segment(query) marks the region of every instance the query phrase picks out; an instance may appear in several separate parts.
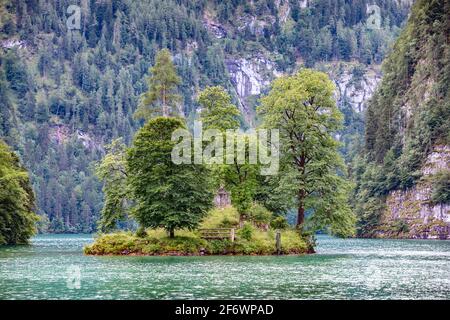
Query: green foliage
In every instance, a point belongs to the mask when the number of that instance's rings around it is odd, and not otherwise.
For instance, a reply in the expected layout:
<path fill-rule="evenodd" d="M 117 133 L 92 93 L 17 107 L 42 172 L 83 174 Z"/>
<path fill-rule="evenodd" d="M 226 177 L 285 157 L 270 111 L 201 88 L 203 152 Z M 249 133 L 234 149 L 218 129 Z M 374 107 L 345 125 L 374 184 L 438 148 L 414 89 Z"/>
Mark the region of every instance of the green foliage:
<path fill-rule="evenodd" d="M 249 241 L 253 239 L 252 238 L 254 230 L 253 226 L 251 224 L 246 222 L 241 229 L 238 230 L 238 236 L 245 240 Z"/>
<path fill-rule="evenodd" d="M 135 118 L 142 118 L 146 120 L 150 119 L 156 108 L 156 114 L 167 116 L 170 114 L 177 114 L 177 102 L 182 98 L 176 92 L 176 87 L 180 84 L 181 80 L 177 74 L 170 53 L 169 49 L 163 49 L 156 54 L 155 65 L 149 69 L 150 76 L 148 77 L 147 82 L 149 90 L 142 95 L 141 102 L 135 113 Z M 149 109 L 153 106 L 153 110 Z"/>
<path fill-rule="evenodd" d="M 355 208 L 359 213 L 360 231 L 369 236 L 380 223 L 381 213 L 386 194 L 394 190 L 411 188 L 421 181 L 424 162 L 435 146 L 449 145 L 450 119 L 450 96 L 449 85 L 450 59 L 447 30 L 444 26 L 448 24 L 448 6 L 444 0 L 431 1 L 417 0 L 412 8 L 410 19 L 395 44 L 392 51 L 383 64 L 384 78 L 370 102 L 367 110 L 364 155 L 358 159 L 358 168 L 355 173 L 356 188 L 355 199 Z M 446 195 L 438 181 L 432 181 L 438 185 L 433 187 L 432 201 L 441 201 L 440 197 Z M 435 192 L 438 188 L 442 191 Z"/>
<path fill-rule="evenodd" d="M 239 224 L 239 216 L 237 211 L 234 207 L 230 206 L 222 209 L 220 208 L 216 208 L 210 211 L 206 217 L 202 220 L 201 225 L 202 228 L 220 228 L 237 227 Z"/>
<path fill-rule="evenodd" d="M 450 203 L 450 171 L 444 171 L 438 173 L 433 176 L 431 200 L 433 204 L 446 203 Z"/>
<path fill-rule="evenodd" d="M 405 233 L 409 232 L 409 227 L 407 221 L 406 221 L 402 219 L 398 219 L 393 222 L 393 227 L 394 231 L 400 234 L 401 233 Z"/>
<path fill-rule="evenodd" d="M 198 101 L 202 108 L 201 115 L 201 119 L 204 129 L 216 129 L 225 133 L 226 130 L 238 129 L 240 124 L 238 118 L 240 114 L 239 109 L 231 103 L 231 97 L 222 87 L 218 86 L 205 88 L 199 95 Z"/>
<path fill-rule="evenodd" d="M 341 236 L 352 235 L 354 226 L 355 218 L 348 205 L 349 184 L 341 175 L 345 169 L 342 159 L 338 153 L 338 142 L 333 138 L 333 133 L 341 127 L 342 115 L 337 108 L 333 98 L 334 86 L 326 74 L 308 69 L 303 69 L 295 75 L 279 78 L 273 82 L 271 92 L 262 99 L 262 104 L 259 111 L 263 117 L 264 127 L 279 129 L 282 148 L 280 152 L 281 156 L 281 174 L 285 180 L 286 192 L 297 200 L 298 213 L 297 226 L 303 226 L 305 211 L 312 210 L 313 214 L 310 220 L 309 227 L 316 229 L 328 228 L 332 232 Z"/>
<path fill-rule="evenodd" d="M 243 164 L 236 161 L 232 164 L 226 164 L 212 167 L 213 176 L 220 184 L 224 185 L 227 190 L 231 192 L 231 202 L 241 215 L 245 215 L 252 204 L 258 184 L 257 177 L 258 166 L 248 163 L 248 150 L 249 136 L 241 135 L 246 142 L 244 147 L 239 146 L 239 148 L 245 148 L 246 160 Z M 223 88 L 217 87 L 209 87 L 200 93 L 199 98 L 199 102 L 202 107 L 201 120 L 206 129 L 216 129 L 223 133 L 224 147 L 226 144 L 226 130 L 234 130 L 239 129 L 239 122 L 238 117 L 240 114 L 238 108 L 231 103 L 231 97 L 225 92 Z M 237 134 L 234 134 L 234 158 L 235 160 L 239 151 L 237 141 Z"/>
<path fill-rule="evenodd" d="M 96 167 L 96 173 L 100 180 L 104 182 L 103 190 L 105 197 L 104 205 L 101 214 L 101 218 L 99 221 L 99 229 L 104 232 L 107 232 L 113 230 L 117 227 L 117 223 L 126 219 L 129 205 L 127 204 L 129 201 L 129 188 L 127 183 L 126 160 L 126 148 L 120 139 L 117 139 L 112 142 L 106 149 L 108 153 L 106 155 Z"/>
<path fill-rule="evenodd" d="M 38 220 L 38 216 L 34 212 L 35 202 L 34 194 L 31 187 L 27 171 L 21 165 L 18 158 L 3 141 L 0 140 L 0 245 L 9 244 L 23 244 L 27 243 L 29 238 L 35 233 L 36 229 L 35 224 Z"/>
<path fill-rule="evenodd" d="M 248 218 L 254 222 L 258 224 L 268 224 L 270 221 L 272 217 L 272 213 L 268 210 L 262 205 L 258 203 L 254 203 L 251 207 L 248 212 Z"/>
<path fill-rule="evenodd" d="M 283 216 L 275 216 L 270 222 L 270 224 L 271 228 L 275 229 L 279 229 L 282 230 L 288 228 L 288 223 L 285 217 Z"/>
<path fill-rule="evenodd" d="M 229 71 L 234 62 L 244 58 L 261 56 L 276 62 L 278 70 L 287 73 L 294 69 L 300 57 L 308 66 L 323 61 L 340 60 L 357 60 L 364 64 L 379 62 L 408 13 L 408 5 L 400 5 L 394 0 L 374 0 L 380 6 L 383 23 L 381 30 L 368 30 L 365 26 L 367 16 L 365 0 L 340 1 L 318 0 L 309 3 L 308 8 L 300 8 L 298 1 L 289 1 L 289 13 L 285 22 L 278 20 L 282 9 L 273 1 L 198 1 L 152 0 L 136 1 L 126 0 L 82 2 L 81 31 L 69 32 L 66 28 L 67 15 L 61 12 L 74 1 L 38 1 L 17 0 L 0 2 L 0 39 L 24 41 L 18 47 L 0 50 L 0 136 L 19 153 L 24 164 L 30 171 L 30 178 L 35 191 L 39 215 L 49 216 L 49 232 L 94 232 L 97 226 L 96 221 L 103 207 L 101 186 L 89 164 L 100 160 L 103 155 L 103 146 L 120 137 L 127 146 L 141 125 L 133 116 L 140 101 L 145 114 L 162 106 L 150 93 L 157 85 L 147 85 L 148 68 L 157 65 L 155 59 L 159 50 L 166 48 L 173 54 L 173 62 L 166 61 L 162 66 L 173 65 L 168 76 L 174 68 L 181 81 L 170 94 L 181 95 L 169 107 L 180 106 L 173 113 L 181 112 L 192 120 L 198 106 L 195 97 L 201 87 L 221 85 L 229 92 L 235 92 Z M 274 212 L 286 211 L 287 203 L 280 192 L 272 197 L 272 189 L 266 189 L 264 205 Z M 210 14 L 225 32 L 224 37 L 216 38 L 204 23 L 204 17 Z M 437 43 L 445 43 L 446 39 L 439 38 L 431 34 Z M 258 16 L 255 26 L 246 19 Z M 264 28 L 259 27 L 260 19 L 264 20 Z M 256 97 L 249 97 L 248 101 L 256 101 Z M 233 104 L 237 102 L 233 93 Z"/>
<path fill-rule="evenodd" d="M 136 232 L 136 237 L 141 238 L 145 238 L 147 235 L 147 233 L 144 227 L 139 227 Z"/>
<path fill-rule="evenodd" d="M 164 227 L 173 238 L 175 229 L 183 228 L 194 229 L 205 215 L 207 211 L 212 205 L 213 195 L 211 191 L 208 173 L 203 165 L 187 164 L 177 165 L 173 163 L 171 155 L 175 142 L 171 140 L 172 133 L 177 129 L 186 128 L 181 119 L 158 117 L 147 122 L 143 128 L 139 130 L 134 139 L 133 146 L 129 149 L 127 162 L 128 168 L 129 181 L 136 204 L 133 214 L 141 226 L 153 228 Z"/>

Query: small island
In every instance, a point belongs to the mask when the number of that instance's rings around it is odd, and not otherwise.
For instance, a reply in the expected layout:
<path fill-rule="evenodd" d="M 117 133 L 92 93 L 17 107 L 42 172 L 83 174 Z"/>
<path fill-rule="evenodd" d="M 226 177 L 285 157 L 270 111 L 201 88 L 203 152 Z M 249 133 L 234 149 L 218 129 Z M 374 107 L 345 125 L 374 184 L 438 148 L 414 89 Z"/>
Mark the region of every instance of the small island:
<path fill-rule="evenodd" d="M 262 100 L 258 109 L 262 122 L 255 130 L 243 131 L 241 124 L 242 115 L 229 94 L 222 86 L 209 86 L 199 93 L 197 99 L 200 108 L 193 122 L 178 114 L 176 88 L 180 81 L 169 50 L 163 49 L 158 53 L 148 79 L 148 91 L 143 94 L 135 116 L 144 122 L 128 147 L 120 137 L 106 147 L 107 154 L 96 166 L 96 174 L 103 182 L 105 199 L 99 222 L 100 234 L 92 245 L 87 246 L 84 251 L 87 255 L 251 255 L 304 254 L 314 252 L 314 242 L 311 235 L 320 230 L 343 237 L 354 235 L 356 218 L 348 203 L 351 186 L 342 174 L 344 167 L 333 133 L 338 130 L 342 117 L 333 99 L 334 86 L 326 74 L 309 69 L 303 69 L 291 76 L 281 77 L 273 82 L 271 91 Z M 288 225 L 285 215 L 296 208 L 296 224 Z M 225 195 L 226 199 L 216 199 Z M 135 230 L 126 232 L 122 229 Z"/>
<path fill-rule="evenodd" d="M 258 206 L 254 206 L 251 211 L 257 214 L 244 223 L 239 223 L 239 213 L 231 206 L 223 208 L 216 208 L 210 211 L 198 228 L 194 231 L 180 230 L 172 239 L 164 229 L 144 230 L 138 230 L 138 232 L 124 231 L 100 235 L 96 239 L 94 243 L 85 247 L 84 252 L 88 255 L 143 255 L 182 256 L 211 255 L 250 255 L 305 254 L 314 252 L 309 237 L 303 237 L 294 229 L 289 227 L 283 218 L 264 215 Z M 277 231 L 280 235 L 279 246 L 277 249 Z M 234 237 L 230 237 L 230 230 L 235 230 Z"/>

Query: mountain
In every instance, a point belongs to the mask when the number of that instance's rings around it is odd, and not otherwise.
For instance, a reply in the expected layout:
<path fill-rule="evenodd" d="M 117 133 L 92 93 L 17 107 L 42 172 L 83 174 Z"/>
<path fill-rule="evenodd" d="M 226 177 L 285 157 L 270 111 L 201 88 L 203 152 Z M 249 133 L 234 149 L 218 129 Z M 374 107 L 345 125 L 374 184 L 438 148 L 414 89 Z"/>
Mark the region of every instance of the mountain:
<path fill-rule="evenodd" d="M 227 1 L 147 0 L 143 1 L 121 0 L 80 0 L 75 8 L 70 0 L 45 2 L 34 0 L 0 1 L 0 136 L 19 153 L 25 166 L 31 170 L 31 180 L 37 196 L 38 211 L 43 218 L 40 229 L 55 232 L 89 232 L 94 231 L 103 200 L 101 185 L 92 172 L 92 164 L 104 155 L 104 145 L 121 136 L 127 145 L 142 122 L 133 118 L 140 96 L 147 88 L 145 79 L 159 49 L 167 48 L 172 52 L 182 84 L 179 88 L 182 99 L 180 106 L 190 122 L 196 117 L 196 93 L 207 85 L 221 85 L 229 91 L 242 112 L 242 128 L 256 125 L 255 110 L 260 95 L 267 92 L 270 81 L 278 75 L 291 73 L 303 65 L 328 72 L 337 85 L 336 99 L 346 118 L 346 128 L 339 133 L 344 145 L 342 151 L 349 162 L 355 153 L 364 129 L 363 110 L 381 77 L 379 65 L 406 18 L 411 4 L 411 0 L 338 0 L 289 0 Z M 375 27 L 367 23 L 375 18 Z"/>
<path fill-rule="evenodd" d="M 450 0 L 435 0 L 431 1 L 419 0 L 414 5 L 406 27 L 395 44 L 392 52 L 383 64 L 383 80 L 368 105 L 366 121 L 364 154 L 355 163 L 354 169 L 357 185 L 356 190 L 357 208 L 362 218 L 360 226 L 360 235 L 367 236 L 420 238 L 450 238 L 450 13 Z"/>

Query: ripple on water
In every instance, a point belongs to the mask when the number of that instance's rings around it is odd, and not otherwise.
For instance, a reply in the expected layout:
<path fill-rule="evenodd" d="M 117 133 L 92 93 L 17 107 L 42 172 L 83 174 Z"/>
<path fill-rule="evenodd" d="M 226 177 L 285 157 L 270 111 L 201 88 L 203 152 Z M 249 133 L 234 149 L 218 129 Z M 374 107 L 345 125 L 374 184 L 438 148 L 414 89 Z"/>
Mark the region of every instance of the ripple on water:
<path fill-rule="evenodd" d="M 304 256 L 262 257 L 93 257 L 81 254 L 83 246 L 92 241 L 92 237 L 84 235 L 50 235 L 36 237 L 30 246 L 5 247 L 0 249 L 0 299 L 194 299 L 199 298 L 268 299 L 450 299 L 450 242 L 442 241 L 406 240 L 338 239 L 319 235 L 317 254 Z M 70 286 L 70 266 L 80 268 L 80 289 Z"/>

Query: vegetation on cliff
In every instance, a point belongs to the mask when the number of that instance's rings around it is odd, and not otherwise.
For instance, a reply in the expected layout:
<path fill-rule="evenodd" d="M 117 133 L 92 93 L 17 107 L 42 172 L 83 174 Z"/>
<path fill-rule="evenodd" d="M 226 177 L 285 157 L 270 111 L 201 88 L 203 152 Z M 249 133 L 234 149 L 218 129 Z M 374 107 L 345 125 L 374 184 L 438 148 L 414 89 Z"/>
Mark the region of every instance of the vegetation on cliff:
<path fill-rule="evenodd" d="M 384 63 L 384 78 L 368 107 L 366 118 L 365 151 L 354 161 L 353 172 L 356 181 L 355 198 L 355 206 L 360 218 L 359 230 L 362 235 L 372 235 L 380 226 L 386 208 L 385 201 L 387 195 L 394 190 L 409 190 L 424 180 L 423 168 L 428 155 L 438 146 L 448 146 L 450 142 L 450 26 L 449 18 L 450 3 L 445 0 L 417 0 L 414 5 L 407 25 L 394 46 L 393 50 Z M 436 178 L 439 188 L 434 193 L 433 198 L 436 204 L 448 202 L 448 162 Z"/>

